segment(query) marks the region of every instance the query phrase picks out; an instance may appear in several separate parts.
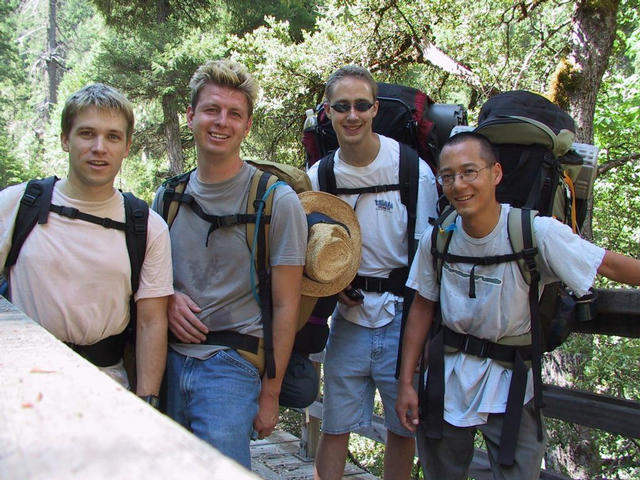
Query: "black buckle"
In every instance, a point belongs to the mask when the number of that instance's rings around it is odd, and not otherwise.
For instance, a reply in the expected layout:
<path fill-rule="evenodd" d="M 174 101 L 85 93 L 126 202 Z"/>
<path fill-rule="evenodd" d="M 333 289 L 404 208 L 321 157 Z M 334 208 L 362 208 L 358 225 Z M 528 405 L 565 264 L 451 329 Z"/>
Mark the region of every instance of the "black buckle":
<path fill-rule="evenodd" d="M 77 208 L 70 207 L 66 206 L 62 206 L 60 210 L 60 215 L 65 216 L 72 219 L 76 219 L 78 215 L 79 211 Z"/>
<path fill-rule="evenodd" d="M 260 199 L 256 199 L 255 201 L 254 199 L 253 205 L 256 212 L 259 211 L 260 206 L 262 206 L 263 211 L 266 204 L 266 203 L 264 200 Z"/>
<path fill-rule="evenodd" d="M 112 224 L 113 224 L 113 220 L 107 217 L 104 217 L 101 222 L 101 225 L 105 228 L 111 228 Z"/>
<path fill-rule="evenodd" d="M 471 354 L 478 357 L 487 358 L 487 353 L 489 342 L 486 340 L 480 339 L 471 335 L 466 335 L 461 349 L 465 353 Z"/>
<path fill-rule="evenodd" d="M 531 272 L 537 269 L 537 266 L 535 260 L 535 256 L 538 252 L 538 248 L 526 248 L 522 250 L 523 258 L 528 271 Z"/>

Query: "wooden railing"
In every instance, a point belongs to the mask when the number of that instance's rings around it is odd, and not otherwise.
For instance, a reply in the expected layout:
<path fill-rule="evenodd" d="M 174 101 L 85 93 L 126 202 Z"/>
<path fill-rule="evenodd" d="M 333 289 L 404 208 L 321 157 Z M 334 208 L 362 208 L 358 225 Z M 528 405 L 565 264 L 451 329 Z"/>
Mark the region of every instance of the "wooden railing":
<path fill-rule="evenodd" d="M 152 479 L 255 479 L 259 478 L 223 455 L 121 387 L 50 334 L 0 296 L 0 480 L 59 479 L 103 479 L 107 480 Z"/>
<path fill-rule="evenodd" d="M 544 385 L 545 416 L 631 438 L 640 438 L 640 402 L 550 385 Z M 578 323 L 573 331 L 583 333 L 613 335 L 632 338 L 640 338 L 640 290 L 622 289 L 598 289 L 596 305 L 597 315 L 593 320 Z M 315 456 L 319 436 L 322 413 L 322 403 L 319 399 L 311 405 L 308 412 L 311 421 L 302 424 L 301 445 L 300 454 L 310 458 Z M 485 451 L 478 449 L 475 453 L 469 475 L 478 480 L 491 480 L 489 461 Z M 387 440 L 383 417 L 374 417 L 372 428 L 362 434 L 368 438 L 383 443 Z M 568 477 L 549 471 L 542 471 L 540 479 L 568 480 Z M 323 358 L 321 354 L 312 357 L 319 365 Z"/>

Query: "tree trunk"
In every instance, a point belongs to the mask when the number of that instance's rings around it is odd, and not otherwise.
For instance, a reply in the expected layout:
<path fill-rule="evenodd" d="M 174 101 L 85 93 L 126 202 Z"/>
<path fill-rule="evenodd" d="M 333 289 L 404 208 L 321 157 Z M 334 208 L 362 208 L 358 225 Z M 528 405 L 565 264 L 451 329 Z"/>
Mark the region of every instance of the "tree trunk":
<path fill-rule="evenodd" d="M 48 84 L 47 113 L 57 102 L 57 93 L 59 81 L 59 77 L 58 72 L 59 68 L 59 64 L 57 60 L 57 26 L 56 22 L 57 10 L 56 0 L 49 0 L 48 40 L 47 45 L 46 62 L 47 68 Z"/>
<path fill-rule="evenodd" d="M 593 144 L 593 122 L 597 95 L 608 63 L 617 29 L 617 13 L 619 6 L 619 0 L 577 0 L 573 11 L 570 45 L 571 51 L 568 57 L 557 70 L 551 87 L 553 100 L 569 111 L 576 122 L 577 142 Z M 562 432 L 565 436 L 561 445 L 552 450 L 547 456 L 547 465 L 557 470 L 565 469 L 572 478 L 592 478 L 599 475 L 601 461 L 598 445 L 594 436 L 588 428 L 573 425 Z M 588 354 L 588 348 L 580 353 L 569 353 L 557 350 L 550 355 L 545 364 L 545 375 L 553 383 L 562 385 L 561 379 L 572 379 L 566 382 L 566 387 L 575 387 L 582 377 L 583 371 L 581 359 Z M 587 226 L 588 234 L 591 229 L 591 212 L 589 211 Z"/>
<path fill-rule="evenodd" d="M 162 104 L 164 120 L 163 123 L 167 146 L 167 154 L 169 162 L 169 169 L 172 176 L 182 173 L 184 166 L 184 161 L 181 142 L 179 124 L 179 119 L 177 111 L 177 101 L 175 95 L 171 94 L 165 94 L 162 98 Z"/>

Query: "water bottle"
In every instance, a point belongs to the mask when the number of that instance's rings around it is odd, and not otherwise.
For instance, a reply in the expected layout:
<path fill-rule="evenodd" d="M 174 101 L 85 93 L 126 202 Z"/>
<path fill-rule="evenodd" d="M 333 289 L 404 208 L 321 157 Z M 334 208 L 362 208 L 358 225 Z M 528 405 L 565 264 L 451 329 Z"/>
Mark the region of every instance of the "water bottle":
<path fill-rule="evenodd" d="M 306 117 L 303 127 L 302 142 L 305 147 L 305 162 L 307 170 L 319 158 L 318 151 L 316 126 L 317 128 L 317 119 L 313 109 L 308 109 L 305 111 Z"/>
<path fill-rule="evenodd" d="M 308 109 L 305 111 L 306 117 L 303 127 L 303 132 L 315 131 L 315 129 L 317 125 L 317 121 L 315 113 L 312 109 Z"/>

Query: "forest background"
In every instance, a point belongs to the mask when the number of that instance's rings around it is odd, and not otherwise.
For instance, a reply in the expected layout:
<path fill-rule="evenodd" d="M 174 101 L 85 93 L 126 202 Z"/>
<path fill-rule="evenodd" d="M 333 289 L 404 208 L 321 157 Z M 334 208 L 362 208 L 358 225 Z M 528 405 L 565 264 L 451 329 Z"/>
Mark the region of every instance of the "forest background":
<path fill-rule="evenodd" d="M 211 58 L 230 57 L 247 65 L 262 85 L 252 131 L 244 145 L 243 154 L 302 166 L 305 157 L 300 139 L 305 110 L 321 103 L 324 80 L 338 67 L 351 62 L 368 67 L 379 81 L 403 83 L 425 90 L 436 102 L 464 104 L 473 125 L 481 104 L 492 94 L 513 89 L 526 89 L 544 94 L 571 113 L 578 126 L 578 142 L 595 144 L 601 149 L 593 205 L 593 221 L 585 233 L 601 246 L 635 256 L 640 254 L 640 23 L 637 0 L 488 0 L 481 2 L 462 0 L 266 0 L 153 0 L 0 0 L 0 187 L 44 175 L 66 175 L 66 157 L 59 145 L 59 118 L 64 98 L 87 83 L 98 81 L 120 88 L 136 106 L 136 130 L 132 149 L 116 185 L 150 200 L 161 180 L 195 165 L 193 141 L 185 120 L 188 80 L 198 65 Z M 550 382 L 640 401 L 640 341 L 620 338 L 576 335 L 545 360 L 545 375 Z M 547 468 L 578 478 L 640 478 L 640 443 L 629 439 L 549 420 L 550 444 L 545 460 Z M 349 448 L 357 460 L 379 475 L 382 448 L 354 436 Z"/>

